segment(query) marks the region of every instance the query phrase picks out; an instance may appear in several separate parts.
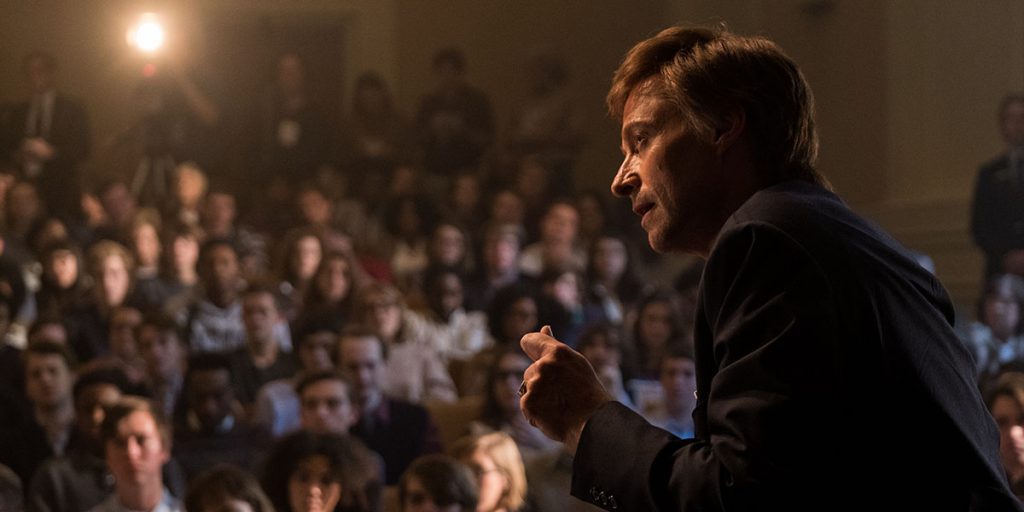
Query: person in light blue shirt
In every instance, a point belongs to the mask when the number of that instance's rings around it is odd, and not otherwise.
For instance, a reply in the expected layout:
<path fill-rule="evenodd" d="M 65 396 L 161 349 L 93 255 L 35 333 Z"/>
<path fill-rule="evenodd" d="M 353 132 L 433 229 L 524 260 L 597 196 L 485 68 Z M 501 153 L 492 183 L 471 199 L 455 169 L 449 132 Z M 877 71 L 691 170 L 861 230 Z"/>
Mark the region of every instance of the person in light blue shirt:
<path fill-rule="evenodd" d="M 169 492 L 163 483 L 162 466 L 170 460 L 170 434 L 168 425 L 159 412 L 148 400 L 131 396 L 122 398 L 107 409 L 101 428 L 101 438 L 104 444 L 106 464 L 115 478 L 115 493 L 92 509 L 91 512 L 122 512 L 133 511 L 156 512 L 183 512 L 182 506 Z"/>

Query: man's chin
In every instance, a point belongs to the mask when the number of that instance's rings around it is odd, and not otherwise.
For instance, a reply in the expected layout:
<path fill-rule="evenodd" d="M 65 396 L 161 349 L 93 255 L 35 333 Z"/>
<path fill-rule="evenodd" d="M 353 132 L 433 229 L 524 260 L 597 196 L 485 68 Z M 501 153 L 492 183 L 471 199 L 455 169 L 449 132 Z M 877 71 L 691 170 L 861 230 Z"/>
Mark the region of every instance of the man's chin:
<path fill-rule="evenodd" d="M 665 254 L 678 249 L 671 244 L 670 244 L 662 231 L 652 231 L 648 231 L 648 242 L 650 247 L 656 252 L 660 254 Z"/>
<path fill-rule="evenodd" d="M 648 238 L 649 246 L 656 252 L 660 254 L 677 253 L 689 253 L 700 254 L 700 250 L 690 246 L 687 242 L 692 239 L 684 233 L 674 233 L 664 230 L 657 230 L 653 231 L 648 231 Z"/>

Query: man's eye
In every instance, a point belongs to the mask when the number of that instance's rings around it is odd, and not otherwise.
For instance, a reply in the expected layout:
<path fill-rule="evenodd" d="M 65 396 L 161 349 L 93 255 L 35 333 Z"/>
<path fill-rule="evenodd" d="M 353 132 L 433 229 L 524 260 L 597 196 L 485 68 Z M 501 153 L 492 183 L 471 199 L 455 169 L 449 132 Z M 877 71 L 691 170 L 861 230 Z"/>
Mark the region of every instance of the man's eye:
<path fill-rule="evenodd" d="M 638 135 L 634 137 L 633 148 L 634 152 L 638 152 L 642 150 L 646 145 L 647 141 L 647 137 L 643 135 Z"/>

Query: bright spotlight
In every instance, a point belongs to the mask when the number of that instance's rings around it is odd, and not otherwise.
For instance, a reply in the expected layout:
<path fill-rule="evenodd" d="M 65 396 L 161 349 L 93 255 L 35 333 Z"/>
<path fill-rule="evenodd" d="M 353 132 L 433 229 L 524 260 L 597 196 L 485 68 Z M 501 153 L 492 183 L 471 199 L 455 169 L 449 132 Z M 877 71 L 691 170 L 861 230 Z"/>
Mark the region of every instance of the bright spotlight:
<path fill-rule="evenodd" d="M 153 53 L 159 50 L 163 45 L 165 41 L 165 32 L 164 28 L 156 14 L 152 13 L 145 13 L 141 17 L 138 23 L 128 31 L 128 43 L 145 53 Z"/>

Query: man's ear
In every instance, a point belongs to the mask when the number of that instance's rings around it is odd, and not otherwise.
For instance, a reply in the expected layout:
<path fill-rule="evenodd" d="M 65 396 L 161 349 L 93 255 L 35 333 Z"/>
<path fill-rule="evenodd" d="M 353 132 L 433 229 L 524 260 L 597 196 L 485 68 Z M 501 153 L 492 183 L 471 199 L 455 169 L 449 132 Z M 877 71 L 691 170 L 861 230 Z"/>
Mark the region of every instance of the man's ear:
<path fill-rule="evenodd" d="M 719 125 L 715 127 L 713 143 L 718 154 L 721 155 L 727 151 L 738 141 L 745 131 L 746 127 L 746 118 L 745 113 L 740 107 L 733 107 L 728 110 L 725 116 L 722 117 Z"/>

